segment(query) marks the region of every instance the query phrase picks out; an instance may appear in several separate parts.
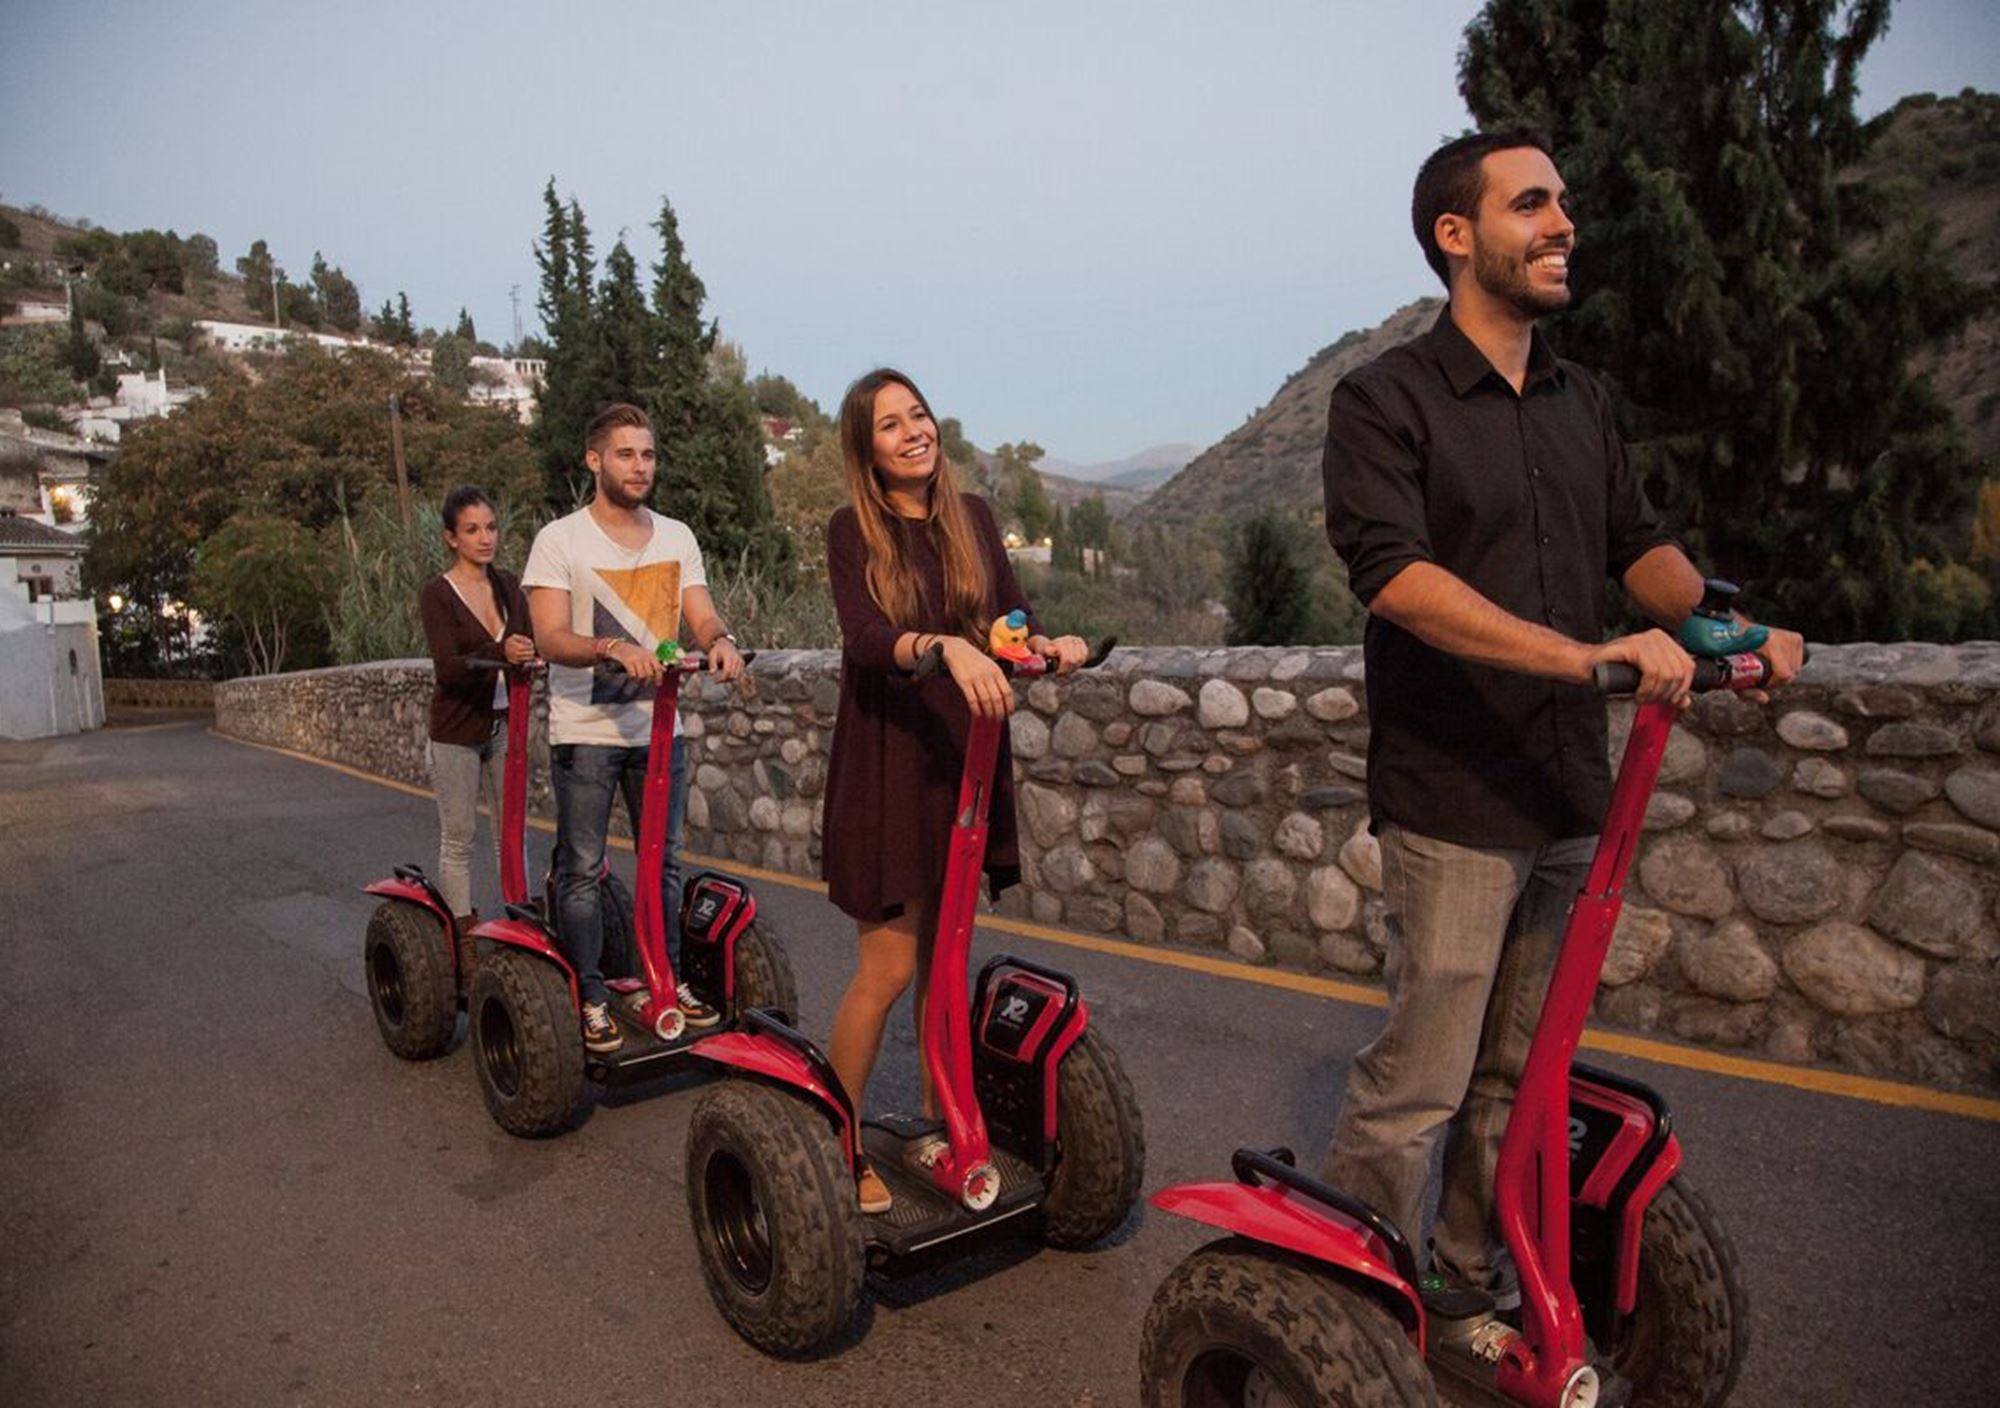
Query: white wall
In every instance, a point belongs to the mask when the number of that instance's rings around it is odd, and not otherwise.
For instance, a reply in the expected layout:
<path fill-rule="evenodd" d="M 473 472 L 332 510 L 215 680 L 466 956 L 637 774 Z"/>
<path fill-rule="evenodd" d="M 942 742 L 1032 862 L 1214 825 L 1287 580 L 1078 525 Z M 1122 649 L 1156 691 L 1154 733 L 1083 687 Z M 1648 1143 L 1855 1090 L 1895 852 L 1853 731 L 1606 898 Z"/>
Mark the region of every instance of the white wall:
<path fill-rule="evenodd" d="M 31 609 L 22 597 L 0 602 L 0 738 L 25 739 L 75 733 L 101 727 L 104 719 L 103 687 L 94 610 L 88 602 L 39 603 Z M 22 619 L 32 609 L 35 619 Z"/>

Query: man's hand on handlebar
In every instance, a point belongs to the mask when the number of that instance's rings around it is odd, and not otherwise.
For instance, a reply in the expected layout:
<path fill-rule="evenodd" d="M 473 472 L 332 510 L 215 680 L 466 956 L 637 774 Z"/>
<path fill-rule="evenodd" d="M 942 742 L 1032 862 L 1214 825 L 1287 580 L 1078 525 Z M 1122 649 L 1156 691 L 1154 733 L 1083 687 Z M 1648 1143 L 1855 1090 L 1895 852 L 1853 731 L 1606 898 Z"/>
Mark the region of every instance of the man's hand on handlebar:
<path fill-rule="evenodd" d="M 1585 680 L 1590 679 L 1592 668 L 1600 662 L 1620 662 L 1629 664 L 1640 672 L 1640 683 L 1633 696 L 1640 703 L 1669 702 L 1684 710 L 1690 706 L 1695 660 L 1669 635 L 1658 628 L 1618 637 L 1590 650 L 1585 661 L 1583 675 Z"/>
<path fill-rule="evenodd" d="M 1806 649 L 1802 634 L 1770 626 L 1767 641 L 1755 652 L 1769 661 L 1771 670 L 1769 685 L 1773 688 L 1781 687 L 1793 680 L 1803 666 Z M 1748 692 L 1746 696 L 1760 703 L 1768 702 L 1769 694 L 1762 690 Z"/>
<path fill-rule="evenodd" d="M 705 650 L 707 671 L 722 682 L 733 682 L 743 675 L 745 668 L 744 657 L 729 637 L 719 637 Z"/>
<path fill-rule="evenodd" d="M 1002 720 L 1013 711 L 1015 699 L 1011 683 L 998 664 L 982 650 L 963 638 L 953 635 L 942 639 L 943 664 L 962 692 L 974 716 Z"/>
<path fill-rule="evenodd" d="M 1072 635 L 1052 639 L 1039 635 L 1030 637 L 1026 643 L 1028 648 L 1049 661 L 1055 674 L 1066 675 L 1083 666 L 1089 655 L 1089 646 L 1083 638 Z"/>
<path fill-rule="evenodd" d="M 632 679 L 645 683 L 657 683 L 668 669 L 654 654 L 629 641 L 620 640 L 613 643 L 606 652 L 606 658 L 620 667 Z"/>

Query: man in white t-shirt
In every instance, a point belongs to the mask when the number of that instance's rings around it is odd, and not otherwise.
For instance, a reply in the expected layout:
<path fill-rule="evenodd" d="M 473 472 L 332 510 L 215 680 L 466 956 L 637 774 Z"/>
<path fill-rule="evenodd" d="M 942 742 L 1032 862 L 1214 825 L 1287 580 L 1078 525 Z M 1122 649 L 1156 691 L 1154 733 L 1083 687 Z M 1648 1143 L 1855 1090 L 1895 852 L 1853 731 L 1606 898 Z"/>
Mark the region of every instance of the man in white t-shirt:
<path fill-rule="evenodd" d="M 557 923 L 562 947 L 577 973 L 585 1047 L 594 1052 L 611 1052 L 623 1044 L 602 970 L 604 938 L 598 883 L 614 794 L 622 792 L 635 836 L 638 831 L 656 684 L 664 669 L 654 653 L 659 641 L 678 638 L 683 617 L 695 644 L 707 654 L 710 672 L 725 681 L 740 677 L 744 663 L 706 588 L 701 551 L 688 525 L 647 508 L 657 469 L 650 419 L 640 408 L 620 402 L 599 412 L 586 429 L 585 460 L 597 488 L 591 504 L 547 525 L 535 538 L 523 576 L 538 652 L 549 664 L 551 783 L 558 811 L 555 856 Z M 688 787 L 680 721 L 675 719 L 670 814 L 662 887 L 669 953 L 677 948 L 680 887 L 679 849 Z M 714 1026 L 720 1015 L 681 982 L 678 1003 L 690 1027 Z"/>

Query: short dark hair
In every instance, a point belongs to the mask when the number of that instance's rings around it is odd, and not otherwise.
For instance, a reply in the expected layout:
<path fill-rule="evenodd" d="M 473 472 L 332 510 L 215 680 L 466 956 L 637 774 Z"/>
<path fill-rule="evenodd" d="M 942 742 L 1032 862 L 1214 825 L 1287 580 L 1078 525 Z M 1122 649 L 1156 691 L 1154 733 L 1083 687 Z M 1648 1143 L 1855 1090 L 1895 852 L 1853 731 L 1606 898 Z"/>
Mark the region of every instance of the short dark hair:
<path fill-rule="evenodd" d="M 1435 241 L 1436 220 L 1447 213 L 1474 217 L 1486 183 L 1481 164 L 1486 156 L 1501 151 L 1532 147 L 1553 159 L 1554 154 L 1547 135 L 1528 125 L 1514 125 L 1457 138 L 1436 149 L 1419 168 L 1412 196 L 1412 221 L 1415 235 L 1430 267 L 1449 289 L 1449 269 L 1446 256 Z"/>
<path fill-rule="evenodd" d="M 484 506 L 497 514 L 497 509 L 492 499 L 484 489 L 478 486 L 469 484 L 459 486 L 449 491 L 442 502 L 441 515 L 443 525 L 446 530 L 456 532 L 458 519 L 465 509 L 475 506 Z"/>
<path fill-rule="evenodd" d="M 614 430 L 622 428 L 642 429 L 652 434 L 652 425 L 646 412 L 638 406 L 623 401 L 606 406 L 597 412 L 585 427 L 585 451 L 600 451 Z"/>

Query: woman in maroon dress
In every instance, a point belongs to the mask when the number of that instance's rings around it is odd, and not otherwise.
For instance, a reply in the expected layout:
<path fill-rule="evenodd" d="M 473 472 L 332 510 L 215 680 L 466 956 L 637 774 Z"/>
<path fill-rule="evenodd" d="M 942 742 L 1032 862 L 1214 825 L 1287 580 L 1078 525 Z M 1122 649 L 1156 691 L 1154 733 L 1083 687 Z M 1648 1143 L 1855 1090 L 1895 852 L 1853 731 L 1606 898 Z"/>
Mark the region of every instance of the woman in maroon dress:
<path fill-rule="evenodd" d="M 828 526 L 829 572 L 844 641 L 840 700 L 827 785 L 823 869 L 832 901 L 858 922 L 860 963 L 836 1014 L 828 1057 L 859 1108 L 891 1008 L 916 977 L 918 1030 L 967 730 L 973 715 L 1003 720 L 1015 706 L 1011 685 L 985 649 L 990 622 L 1015 608 L 1027 609 L 987 502 L 959 490 L 928 405 L 912 381 L 883 368 L 857 379 L 844 398 L 839 425 L 850 503 L 833 514 Z M 986 874 L 994 894 L 1020 879 L 1009 751 L 1003 731 L 991 802 Z M 1047 639 L 1029 611 L 1029 646 L 1068 673 L 1088 655 L 1081 638 Z M 886 1211 L 892 1199 L 884 1182 L 864 1161 L 857 1173 L 863 1212 Z M 946 675 L 919 682 L 908 677 L 917 660 L 935 644 L 942 645 Z M 925 1109 L 932 1103 L 925 1072 Z"/>

